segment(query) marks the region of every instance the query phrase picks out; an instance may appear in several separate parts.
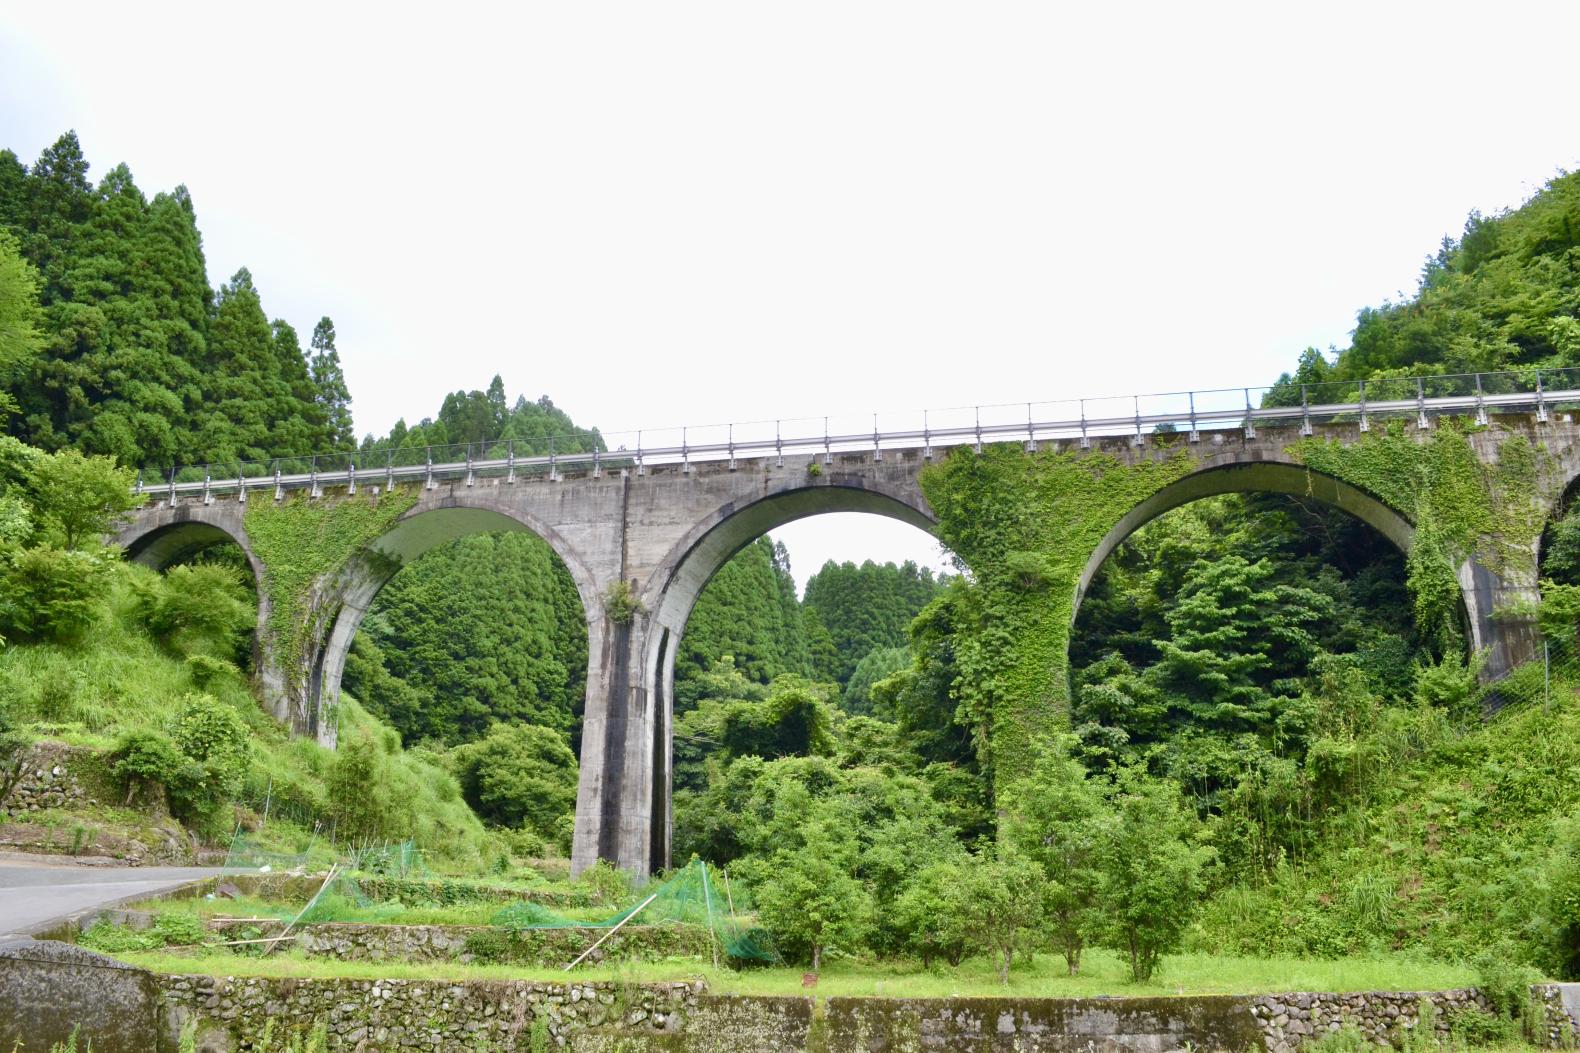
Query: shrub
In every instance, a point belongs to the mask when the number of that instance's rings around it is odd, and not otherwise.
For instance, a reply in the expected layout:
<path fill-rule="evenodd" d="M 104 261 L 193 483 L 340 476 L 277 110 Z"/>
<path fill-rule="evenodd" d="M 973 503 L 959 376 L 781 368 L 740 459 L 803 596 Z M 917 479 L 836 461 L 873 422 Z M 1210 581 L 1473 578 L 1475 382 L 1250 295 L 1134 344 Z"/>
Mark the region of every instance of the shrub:
<path fill-rule="evenodd" d="M 954 861 L 931 864 L 919 872 L 906 884 L 894 907 L 894 922 L 907 936 L 905 949 L 922 960 L 924 968 L 929 968 L 935 958 L 940 958 L 957 967 L 975 943 L 975 931 L 972 926 L 966 865 Z"/>
<path fill-rule="evenodd" d="M 145 797 L 153 787 L 168 787 L 174 775 L 188 762 L 168 736 L 156 731 L 143 729 L 129 732 L 123 735 L 109 755 L 112 775 L 127 787 L 126 805 L 130 805 L 140 793 Z"/>
<path fill-rule="evenodd" d="M 632 897 L 632 886 L 630 876 L 607 861 L 600 859 L 581 873 L 579 880 L 589 888 L 592 900 L 596 903 L 611 906 L 622 905 Z"/>
<path fill-rule="evenodd" d="M 19 639 L 52 642 L 68 642 L 77 638 L 100 619 L 104 611 L 103 582 L 106 562 L 95 554 L 48 547 L 39 547 L 12 551 L 0 569 L 0 635 Z"/>
<path fill-rule="evenodd" d="M 255 601 L 233 567 L 212 563 L 176 566 L 164 577 L 141 581 L 137 588 L 137 611 L 149 631 L 164 644 L 182 653 L 209 655 L 217 659 L 234 660 L 244 653 L 248 635 L 256 623 Z"/>
<path fill-rule="evenodd" d="M 417 795 L 416 788 L 403 786 L 387 756 L 372 736 L 359 733 L 342 740 L 333 765 L 326 778 L 328 810 L 336 825 L 337 836 L 351 842 L 404 838 L 415 825 L 413 802 Z"/>
<path fill-rule="evenodd" d="M 777 851 L 766 868 L 766 877 L 756 889 L 759 919 L 773 936 L 776 946 L 792 957 L 809 961 L 814 972 L 820 969 L 823 956 L 831 948 L 851 950 L 859 945 L 869 926 L 872 910 L 869 892 L 852 874 L 857 847 L 853 838 L 832 819 L 812 819 L 805 828 L 805 843 L 798 849 Z"/>
<path fill-rule="evenodd" d="M 463 797 L 485 822 L 504 827 L 524 827 L 545 842 L 557 842 L 560 817 L 574 812 L 577 790 L 578 769 L 576 758 L 561 733 L 542 726 L 496 724 L 485 738 L 456 748 L 452 756 Z"/>
<path fill-rule="evenodd" d="M 1038 865 L 1007 845 L 1001 845 L 998 857 L 991 860 L 980 860 L 967 871 L 967 917 L 980 943 L 996 956 L 1000 982 L 1006 984 L 1016 952 L 1030 952 L 1034 934 L 1041 919 L 1046 882 Z"/>
<path fill-rule="evenodd" d="M 194 693 L 186 696 L 170 727 L 171 737 L 176 746 L 186 757 L 203 765 L 208 780 L 216 792 L 229 795 L 234 793 L 247 763 L 250 739 L 249 730 L 234 708 L 206 694 Z"/>

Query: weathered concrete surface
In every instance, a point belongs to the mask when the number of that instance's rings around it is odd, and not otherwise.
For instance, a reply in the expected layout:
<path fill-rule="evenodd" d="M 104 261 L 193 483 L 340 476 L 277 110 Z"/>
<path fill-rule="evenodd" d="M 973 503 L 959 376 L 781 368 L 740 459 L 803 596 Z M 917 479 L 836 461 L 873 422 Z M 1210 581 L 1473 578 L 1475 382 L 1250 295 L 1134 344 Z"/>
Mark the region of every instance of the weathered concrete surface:
<path fill-rule="evenodd" d="M 149 1053 L 159 1048 L 158 1009 L 161 997 L 159 984 L 150 973 L 70 944 L 26 939 L 0 939 L 0 1049 L 47 1050 L 55 1042 L 63 1042 L 80 1029 L 80 1048 L 86 1049 L 90 1040 L 93 1053 Z"/>
<path fill-rule="evenodd" d="M 923 449 L 865 452 L 611 470 L 564 477 L 483 478 L 442 482 L 420 491 L 417 502 L 384 536 L 315 585 L 307 607 L 317 634 L 295 670 L 280 670 L 262 633 L 257 647 L 260 688 L 276 716 L 332 746 L 334 721 L 319 719 L 337 700 L 346 654 L 371 600 L 403 563 L 456 536 L 503 529 L 531 530 L 550 544 L 575 579 L 587 618 L 589 657 L 573 862 L 576 872 L 600 857 L 637 872 L 669 865 L 672 689 L 675 653 L 699 591 L 724 562 L 760 534 L 802 517 L 845 510 L 881 514 L 928 529 L 934 519 L 919 485 Z M 1189 454 L 1198 469 L 1137 506 L 1092 551 L 1077 587 L 1076 604 L 1105 556 L 1135 529 L 1171 508 L 1201 497 L 1236 491 L 1293 494 L 1346 510 L 1407 550 L 1415 533 L 1406 513 L 1355 487 L 1309 471 L 1286 452 L 1298 432 L 1265 428 L 1256 435 L 1206 433 L 1200 443 L 1136 444 L 1126 437 L 1094 440 L 1090 450 L 1128 464 Z M 1469 560 L 1458 571 L 1473 646 L 1490 654 L 1483 673 L 1494 677 L 1533 653 L 1536 633 L 1529 619 L 1494 619 L 1494 612 L 1537 600 L 1537 553 L 1532 550 L 1494 570 Z M 243 503 L 227 497 L 210 503 L 157 501 L 138 513 L 118 538 L 133 557 L 158 567 L 222 536 L 237 540 L 260 576 L 267 573 L 248 544 Z M 1479 458 L 1494 464 L 1503 437 L 1525 434 L 1550 452 L 1549 508 L 1556 505 L 1580 468 L 1580 427 L 1564 417 L 1545 423 L 1509 415 L 1470 439 Z M 618 622 L 605 607 L 617 586 L 640 602 L 630 619 Z M 1316 436 L 1351 444 L 1361 437 L 1356 424 L 1318 425 Z M 317 500 L 371 500 L 374 495 L 329 492 Z M 1063 452 L 1085 454 L 1076 439 L 1051 444 Z"/>

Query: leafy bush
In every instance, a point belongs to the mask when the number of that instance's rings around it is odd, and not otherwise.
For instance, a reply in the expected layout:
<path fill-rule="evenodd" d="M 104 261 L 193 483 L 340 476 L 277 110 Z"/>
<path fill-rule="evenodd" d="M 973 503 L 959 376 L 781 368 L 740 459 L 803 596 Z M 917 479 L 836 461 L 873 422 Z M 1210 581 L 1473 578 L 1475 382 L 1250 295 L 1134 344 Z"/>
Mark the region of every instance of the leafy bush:
<path fill-rule="evenodd" d="M 922 960 L 924 968 L 929 968 L 935 959 L 942 959 L 952 966 L 958 966 L 976 942 L 971 919 L 966 865 L 958 861 L 946 861 L 928 866 L 913 876 L 897 899 L 892 911 L 894 924 L 906 935 L 904 949 Z"/>
<path fill-rule="evenodd" d="M 867 888 L 853 876 L 857 844 L 835 819 L 820 817 L 807 822 L 801 847 L 776 852 L 766 869 L 766 878 L 756 886 L 758 918 L 773 936 L 776 947 L 793 958 L 810 962 L 813 972 L 819 971 L 824 954 L 832 947 L 848 951 L 858 948 L 871 922 L 872 904 Z"/>
<path fill-rule="evenodd" d="M 145 729 L 125 733 L 109 754 L 112 775 L 127 787 L 126 802 L 129 806 L 138 795 L 146 796 L 153 787 L 169 787 L 173 781 L 179 782 L 179 774 L 184 766 L 189 764 L 171 739 L 161 732 Z"/>
<path fill-rule="evenodd" d="M 578 880 L 589 889 L 593 902 L 609 906 L 624 906 L 632 897 L 632 883 L 628 874 L 604 860 L 598 860 L 581 873 Z"/>
<path fill-rule="evenodd" d="M 162 577 L 147 580 L 139 584 L 138 609 L 143 622 L 158 640 L 181 653 L 206 655 L 225 660 L 234 660 L 246 651 L 248 636 L 256 622 L 256 601 L 233 568 L 216 562 L 177 566 Z"/>
<path fill-rule="evenodd" d="M 336 823 L 338 836 L 352 842 L 405 838 L 415 826 L 413 802 L 416 797 L 415 788 L 406 788 L 381 745 L 369 734 L 354 734 L 341 742 L 326 781 L 329 812 Z"/>
<path fill-rule="evenodd" d="M 0 566 L 0 635 L 10 639 L 65 643 L 77 639 L 103 616 L 106 561 L 98 554 L 48 547 L 13 550 Z"/>
<path fill-rule="evenodd" d="M 210 937 L 202 919 L 195 914 L 177 911 L 157 913 L 150 928 L 139 930 L 101 920 L 77 938 L 78 945 L 106 953 L 155 950 L 164 947 L 185 947 L 203 943 Z"/>
<path fill-rule="evenodd" d="M 185 756 L 203 765 L 210 780 L 223 792 L 233 792 L 247 762 L 250 736 L 247 727 L 234 708 L 207 694 L 195 693 L 186 696 L 170 727 L 172 740 Z"/>
<path fill-rule="evenodd" d="M 578 775 L 577 759 L 561 733 L 542 726 L 498 724 L 483 739 L 457 747 L 451 754 L 463 797 L 485 822 L 501 826 L 525 828 L 546 843 L 557 843 L 561 817 L 574 812 Z M 560 845 L 561 851 L 568 854 L 569 845 Z"/>

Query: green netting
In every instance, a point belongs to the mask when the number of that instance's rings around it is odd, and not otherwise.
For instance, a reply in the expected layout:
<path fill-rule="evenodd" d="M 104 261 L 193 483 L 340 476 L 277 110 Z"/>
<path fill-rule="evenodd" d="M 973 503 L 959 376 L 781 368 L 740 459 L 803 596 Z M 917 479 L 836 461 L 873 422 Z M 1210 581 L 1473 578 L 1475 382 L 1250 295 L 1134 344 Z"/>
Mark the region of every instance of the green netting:
<path fill-rule="evenodd" d="M 591 920 L 574 919 L 533 901 L 521 901 L 502 908 L 489 920 L 493 925 L 518 931 L 553 928 L 612 929 L 629 920 L 634 924 L 686 923 L 709 929 L 716 944 L 727 957 L 738 962 L 775 962 L 780 961 L 766 932 L 747 923 L 734 913 L 732 893 L 718 889 L 705 863 L 696 859 L 665 881 L 642 888 L 631 905 L 606 918 Z"/>
<path fill-rule="evenodd" d="M 427 868 L 421 852 L 411 839 L 396 843 L 368 844 L 351 848 L 346 854 L 346 861 L 349 868 L 360 872 L 388 877 L 424 880 L 432 878 L 432 872 Z"/>
<path fill-rule="evenodd" d="M 242 870 L 253 870 L 267 873 L 301 871 L 306 865 L 312 846 L 311 839 L 295 853 L 285 849 L 261 846 L 251 835 L 238 830 L 233 837 L 224 865 L 228 868 Z"/>

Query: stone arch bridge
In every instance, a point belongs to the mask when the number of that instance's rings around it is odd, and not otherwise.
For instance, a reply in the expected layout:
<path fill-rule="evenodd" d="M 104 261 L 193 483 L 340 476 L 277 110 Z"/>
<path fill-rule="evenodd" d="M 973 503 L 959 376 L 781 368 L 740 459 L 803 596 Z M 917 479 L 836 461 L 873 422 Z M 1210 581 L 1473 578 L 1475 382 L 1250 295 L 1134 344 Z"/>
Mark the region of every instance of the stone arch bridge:
<path fill-rule="evenodd" d="M 792 520 L 827 512 L 876 512 L 929 530 L 935 519 L 923 490 L 924 471 L 936 458 L 971 455 L 972 445 L 1005 437 L 977 432 L 953 437 L 959 448 L 946 454 L 936 433 L 842 444 L 823 439 L 819 449 L 735 449 L 707 460 L 690 448 L 670 456 L 586 455 L 574 466 L 563 457 L 532 475 L 524 461 L 422 466 L 416 479 L 375 468 L 322 476 L 172 486 L 153 492 L 116 538 L 131 559 L 161 569 L 211 544 L 234 541 L 245 552 L 259 583 L 260 612 L 255 667 L 260 695 L 279 720 L 332 746 L 342 668 L 353 637 L 373 598 L 404 562 L 463 534 L 531 530 L 552 546 L 575 579 L 588 622 L 589 662 L 573 857 L 577 872 L 600 857 L 637 872 L 669 865 L 672 690 L 676 649 L 694 602 L 714 571 L 753 539 Z M 1290 493 L 1350 512 L 1408 551 L 1416 534 L 1410 512 L 1355 484 L 1308 468 L 1291 450 L 1304 435 L 1351 445 L 1366 440 L 1365 413 L 1315 423 L 1307 416 L 1276 427 L 1240 419 L 1232 426 L 1164 436 L 1142 433 L 1048 437 L 1022 423 L 1018 442 L 1028 448 L 1128 465 L 1186 456 L 1186 468 L 1107 527 L 1075 583 L 1075 607 L 1105 557 L 1132 531 L 1173 507 L 1210 495 L 1237 492 Z M 1529 613 L 1537 597 L 1537 536 L 1495 570 L 1471 556 L 1457 569 L 1471 645 L 1488 653 L 1485 675 L 1496 675 L 1531 655 L 1537 639 Z M 1580 426 L 1540 411 L 1499 416 L 1467 435 L 1478 460 L 1494 465 L 1503 438 L 1522 435 L 1548 450 L 1539 513 L 1551 514 L 1580 470 Z M 273 587 L 300 554 L 274 537 L 264 545 L 263 527 L 284 515 L 332 533 L 345 521 L 341 552 L 305 577 L 296 594 Z M 1412 414 L 1404 432 L 1423 442 L 1432 425 L 1425 413 Z M 1523 604 L 1524 617 L 1496 617 Z"/>

